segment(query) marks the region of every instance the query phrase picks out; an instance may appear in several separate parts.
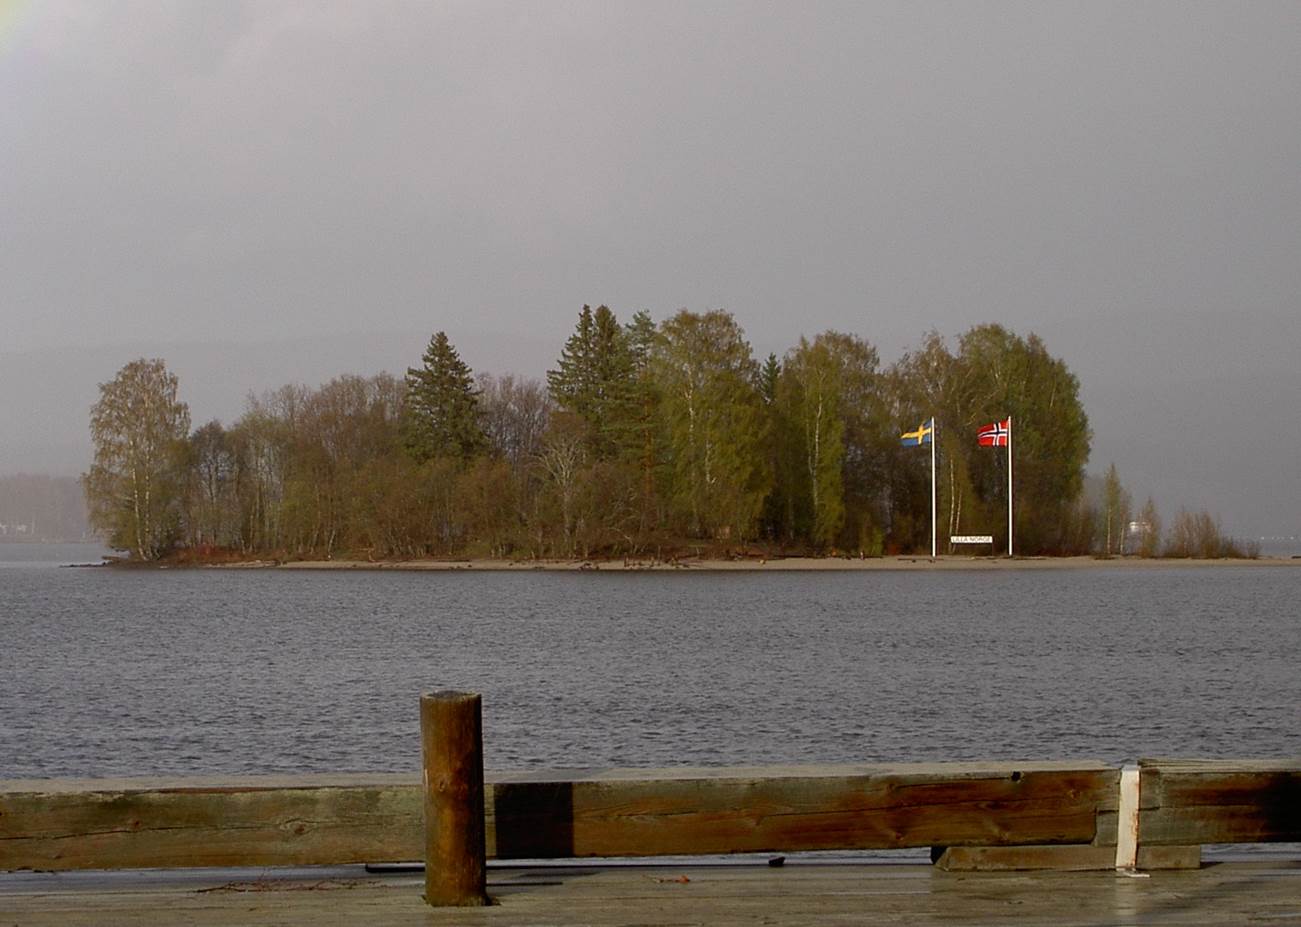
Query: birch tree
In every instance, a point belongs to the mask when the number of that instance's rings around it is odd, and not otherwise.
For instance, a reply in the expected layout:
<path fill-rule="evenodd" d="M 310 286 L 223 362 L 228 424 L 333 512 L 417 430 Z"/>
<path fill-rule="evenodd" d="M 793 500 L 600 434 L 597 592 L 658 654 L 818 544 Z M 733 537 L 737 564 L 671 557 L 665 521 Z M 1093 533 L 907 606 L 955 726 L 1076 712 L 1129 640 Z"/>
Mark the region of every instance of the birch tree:
<path fill-rule="evenodd" d="M 790 488 L 796 501 L 796 529 L 816 545 L 826 547 L 833 544 L 844 517 L 842 464 L 844 459 L 844 420 L 842 410 L 842 371 L 824 341 L 809 342 L 801 336 L 799 344 L 787 354 L 779 380 L 777 394 L 783 420 L 788 426 L 787 437 L 788 453 L 781 456 L 790 464 Z"/>
<path fill-rule="evenodd" d="M 187 543 L 194 546 L 229 546 L 234 544 L 237 536 L 235 493 L 238 476 L 238 461 L 229 436 L 218 420 L 213 420 L 196 430 L 189 438 L 189 456 L 190 496 L 186 519 Z"/>
<path fill-rule="evenodd" d="M 1016 535 L 1022 550 L 1056 554 L 1062 551 L 1071 532 L 1074 504 L 1083 488 L 1084 465 L 1089 455 L 1091 435 L 1087 417 L 1079 398 L 1079 381 L 1062 360 L 1051 356 L 1040 338 L 1032 333 L 1024 339 L 998 325 L 980 325 L 960 337 L 959 366 L 969 374 L 972 384 L 972 408 L 978 412 L 978 424 L 1013 416 L 1013 441 Z M 998 525 L 994 512 L 1006 506 L 1006 457 L 995 453 L 977 453 L 971 457 L 972 481 L 985 505 L 987 522 Z M 964 436 L 968 449 L 974 442 L 974 433 Z"/>
<path fill-rule="evenodd" d="M 1109 467 L 1104 479 L 1103 489 L 1104 527 L 1104 553 L 1108 555 L 1125 553 L 1124 544 L 1131 505 L 1130 495 L 1121 483 L 1114 461 Z"/>
<path fill-rule="evenodd" d="M 100 398 L 92 408 L 90 425 L 95 461 L 82 479 L 92 526 L 99 530 L 112 548 L 129 551 L 136 560 L 155 560 L 170 550 L 178 536 L 186 487 L 186 442 L 190 425 L 189 407 L 178 399 L 178 381 L 161 359 L 139 359 L 124 366 L 112 381 L 100 385 Z"/>
<path fill-rule="evenodd" d="M 765 414 L 757 384 L 759 369 L 742 331 L 730 314 L 720 310 L 699 314 L 683 310 L 663 323 L 652 361 L 652 376 L 657 385 L 669 468 L 670 494 L 677 514 L 689 533 L 698 537 L 743 539 L 752 536 L 762 504 L 773 483 L 765 452 Z"/>

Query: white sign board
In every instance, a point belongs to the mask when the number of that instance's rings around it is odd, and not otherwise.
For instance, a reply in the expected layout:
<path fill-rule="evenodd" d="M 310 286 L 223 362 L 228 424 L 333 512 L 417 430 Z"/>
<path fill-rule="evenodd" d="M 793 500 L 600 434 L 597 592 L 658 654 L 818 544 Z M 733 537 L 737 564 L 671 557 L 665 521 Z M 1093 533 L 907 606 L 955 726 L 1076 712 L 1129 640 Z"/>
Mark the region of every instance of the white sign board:
<path fill-rule="evenodd" d="M 950 541 L 954 544 L 993 544 L 993 537 L 988 535 L 965 535 L 963 536 L 951 536 Z"/>

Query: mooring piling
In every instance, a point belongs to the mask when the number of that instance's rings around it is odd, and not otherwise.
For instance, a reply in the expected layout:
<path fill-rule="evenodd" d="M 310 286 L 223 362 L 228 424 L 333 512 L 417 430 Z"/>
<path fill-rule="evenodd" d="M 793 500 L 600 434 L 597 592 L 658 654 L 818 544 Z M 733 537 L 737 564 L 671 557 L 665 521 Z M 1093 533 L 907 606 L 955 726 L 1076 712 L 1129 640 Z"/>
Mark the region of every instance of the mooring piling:
<path fill-rule="evenodd" d="M 420 702 L 423 764 L 423 803 L 425 822 L 425 901 L 432 906 L 481 906 L 489 903 L 486 891 L 486 860 L 481 697 L 477 694 L 444 690 L 422 694 Z"/>

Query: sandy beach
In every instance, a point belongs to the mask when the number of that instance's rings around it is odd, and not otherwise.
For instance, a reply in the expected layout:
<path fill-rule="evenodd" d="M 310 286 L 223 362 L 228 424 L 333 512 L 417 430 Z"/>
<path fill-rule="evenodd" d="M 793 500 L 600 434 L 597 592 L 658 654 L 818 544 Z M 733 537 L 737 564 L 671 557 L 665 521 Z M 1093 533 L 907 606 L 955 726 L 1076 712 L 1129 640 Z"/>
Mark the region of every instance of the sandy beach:
<path fill-rule="evenodd" d="M 899 556 L 863 559 L 798 557 L 766 559 L 680 559 L 669 561 L 630 558 L 611 560 L 495 560 L 489 559 L 374 561 L 338 559 L 293 561 L 281 563 L 268 561 L 215 565 L 224 568 L 260 568 L 304 570 L 491 571 L 607 571 L 778 572 L 789 571 L 969 571 L 1119 569 L 1168 569 L 1192 567 L 1223 568 L 1274 568 L 1301 567 L 1301 558 L 1262 558 L 1253 560 L 1163 559 L 1072 557 L 1030 557 L 1022 558 L 954 556 L 941 556 L 933 560 L 923 556 Z"/>

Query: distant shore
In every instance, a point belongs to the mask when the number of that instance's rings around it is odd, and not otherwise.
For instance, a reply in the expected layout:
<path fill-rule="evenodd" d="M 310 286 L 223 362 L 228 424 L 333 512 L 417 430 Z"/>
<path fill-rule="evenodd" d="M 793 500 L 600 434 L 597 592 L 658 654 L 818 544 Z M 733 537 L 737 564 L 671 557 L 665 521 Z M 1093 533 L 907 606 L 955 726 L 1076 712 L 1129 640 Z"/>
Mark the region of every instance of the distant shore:
<path fill-rule="evenodd" d="M 1301 558 L 1217 559 L 1184 559 L 1098 558 L 1089 556 L 1008 558 L 959 556 L 940 556 L 933 560 L 924 556 L 897 556 L 865 559 L 796 557 L 764 559 L 679 559 L 671 561 L 632 558 L 608 560 L 505 560 L 483 559 L 380 561 L 352 560 L 257 561 L 209 564 L 205 568 L 305 570 L 444 571 L 512 572 L 531 571 L 572 572 L 600 571 L 605 572 L 761 572 L 969 570 L 984 571 L 1121 568 L 1126 569 L 1166 569 L 1182 567 L 1301 567 Z"/>

